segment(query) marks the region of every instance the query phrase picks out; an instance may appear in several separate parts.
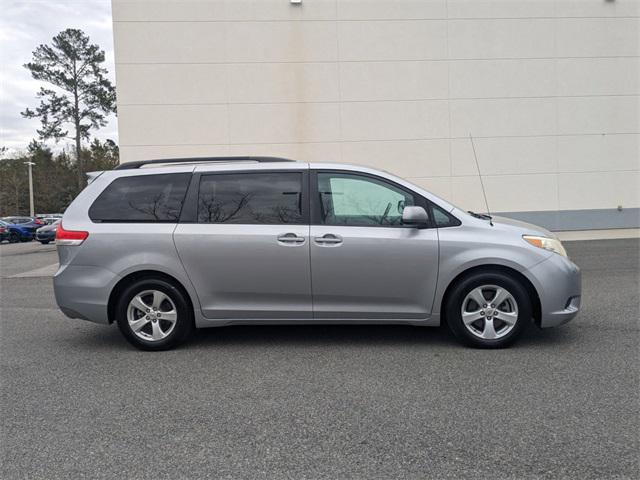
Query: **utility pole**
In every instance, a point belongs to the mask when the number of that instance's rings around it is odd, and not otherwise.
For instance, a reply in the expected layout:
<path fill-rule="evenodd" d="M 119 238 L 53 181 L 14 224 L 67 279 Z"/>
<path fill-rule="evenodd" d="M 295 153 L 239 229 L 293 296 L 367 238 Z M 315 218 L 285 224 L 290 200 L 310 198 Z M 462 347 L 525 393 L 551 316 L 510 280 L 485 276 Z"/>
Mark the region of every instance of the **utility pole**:
<path fill-rule="evenodd" d="M 30 216 L 33 217 L 35 216 L 34 209 L 34 200 L 33 187 L 32 166 L 36 164 L 33 162 L 28 161 L 23 163 L 28 166 L 29 187 L 30 205 Z"/>

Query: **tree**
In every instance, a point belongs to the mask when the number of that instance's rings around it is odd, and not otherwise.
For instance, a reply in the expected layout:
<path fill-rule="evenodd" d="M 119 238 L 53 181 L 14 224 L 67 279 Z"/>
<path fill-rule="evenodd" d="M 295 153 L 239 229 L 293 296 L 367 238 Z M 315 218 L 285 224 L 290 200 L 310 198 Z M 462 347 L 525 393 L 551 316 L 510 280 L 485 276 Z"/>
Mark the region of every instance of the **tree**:
<path fill-rule="evenodd" d="M 16 214 L 20 213 L 24 207 L 28 209 L 28 184 L 27 171 L 23 163 L 24 159 L 20 158 L 13 158 L 5 157 L 0 163 L 0 216 Z"/>
<path fill-rule="evenodd" d="M 85 162 L 88 171 L 95 171 L 110 170 L 119 165 L 119 149 L 113 140 L 108 139 L 102 143 L 95 137 L 88 150 L 84 150 Z"/>
<path fill-rule="evenodd" d="M 40 45 L 33 53 L 33 60 L 23 66 L 30 71 L 33 78 L 53 85 L 56 89 L 41 87 L 36 96 L 41 100 L 39 105 L 34 111 L 28 108 L 21 114 L 27 118 L 40 118 L 42 128 L 37 131 L 41 139 L 53 139 L 72 138 L 75 142 L 77 176 L 78 188 L 82 188 L 85 184 L 82 148 L 82 140 L 88 140 L 90 131 L 105 126 L 108 114 L 115 111 L 115 89 L 106 76 L 107 71 L 102 65 L 105 60 L 105 55 L 98 45 L 90 43 L 90 38 L 79 29 L 66 29 L 54 37 L 51 45 Z M 73 134 L 69 137 L 69 127 L 73 128 Z"/>

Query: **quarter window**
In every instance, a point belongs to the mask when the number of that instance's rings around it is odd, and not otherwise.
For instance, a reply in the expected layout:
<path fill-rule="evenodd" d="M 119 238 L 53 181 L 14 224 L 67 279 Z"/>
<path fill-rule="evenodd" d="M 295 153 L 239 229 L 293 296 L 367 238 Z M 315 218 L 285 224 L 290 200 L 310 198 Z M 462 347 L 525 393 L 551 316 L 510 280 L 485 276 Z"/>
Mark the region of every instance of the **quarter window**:
<path fill-rule="evenodd" d="M 327 225 L 362 226 L 400 226 L 402 222 L 402 214 L 404 207 L 414 205 L 414 196 L 384 181 L 360 175 L 337 173 L 317 173 L 320 214 L 320 223 Z"/>
<path fill-rule="evenodd" d="M 179 174 L 139 175 L 119 178 L 113 181 L 98 197 L 89 210 L 89 217 L 96 222 L 178 222 L 187 187 L 191 177 L 191 173 Z"/>
<path fill-rule="evenodd" d="M 458 226 L 462 224 L 459 220 L 443 210 L 443 209 L 435 205 L 432 205 L 432 209 L 434 222 L 437 227 L 440 228 Z"/>
<path fill-rule="evenodd" d="M 217 174 L 201 176 L 198 201 L 198 223 L 254 224 L 297 224 L 306 223 L 303 216 L 302 181 L 302 174 L 297 172 L 277 173 L 264 173 Z"/>

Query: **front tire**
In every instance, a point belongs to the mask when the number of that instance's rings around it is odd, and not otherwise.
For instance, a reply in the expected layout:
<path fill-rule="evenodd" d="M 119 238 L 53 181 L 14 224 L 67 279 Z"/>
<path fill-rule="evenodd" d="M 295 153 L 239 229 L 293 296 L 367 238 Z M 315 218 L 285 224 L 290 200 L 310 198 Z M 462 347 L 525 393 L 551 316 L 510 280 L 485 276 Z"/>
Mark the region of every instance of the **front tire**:
<path fill-rule="evenodd" d="M 513 343 L 524 330 L 532 318 L 532 309 L 531 300 L 526 289 L 514 278 L 506 274 L 498 272 L 485 273 L 477 272 L 464 278 L 456 284 L 448 297 L 446 308 L 447 321 L 450 329 L 457 338 L 467 345 L 479 348 L 503 348 Z"/>
<path fill-rule="evenodd" d="M 185 294 L 173 284 L 163 279 L 155 278 L 144 278 L 134 282 L 124 289 L 120 296 L 116 309 L 116 321 L 121 332 L 129 343 L 142 350 L 155 351 L 171 349 L 184 342 L 192 332 L 194 328 L 193 313 L 192 308 Z"/>
<path fill-rule="evenodd" d="M 20 242 L 20 238 L 18 234 L 14 232 L 12 232 L 9 237 L 9 243 L 16 243 Z"/>

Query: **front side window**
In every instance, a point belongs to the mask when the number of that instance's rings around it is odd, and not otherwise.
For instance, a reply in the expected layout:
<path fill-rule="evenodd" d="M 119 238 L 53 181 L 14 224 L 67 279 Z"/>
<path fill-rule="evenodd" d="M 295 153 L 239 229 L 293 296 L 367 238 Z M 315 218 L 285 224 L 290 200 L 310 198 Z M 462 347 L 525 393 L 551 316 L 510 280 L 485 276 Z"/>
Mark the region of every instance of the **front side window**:
<path fill-rule="evenodd" d="M 302 174 L 298 172 L 272 173 L 249 173 L 205 175 L 201 177 L 198 200 L 198 223 L 253 224 L 297 224 L 306 223 L 303 216 L 302 181 Z"/>
<path fill-rule="evenodd" d="M 413 195 L 387 182 L 363 175 L 336 173 L 318 173 L 317 177 L 320 213 L 320 223 L 327 225 L 360 226 L 402 226 L 402 214 L 404 207 L 414 205 L 414 199 Z"/>
<path fill-rule="evenodd" d="M 89 217 L 95 222 L 177 222 L 191 175 L 190 173 L 178 174 L 141 175 L 137 176 L 122 177 L 115 180 L 99 195 L 89 210 Z"/>

